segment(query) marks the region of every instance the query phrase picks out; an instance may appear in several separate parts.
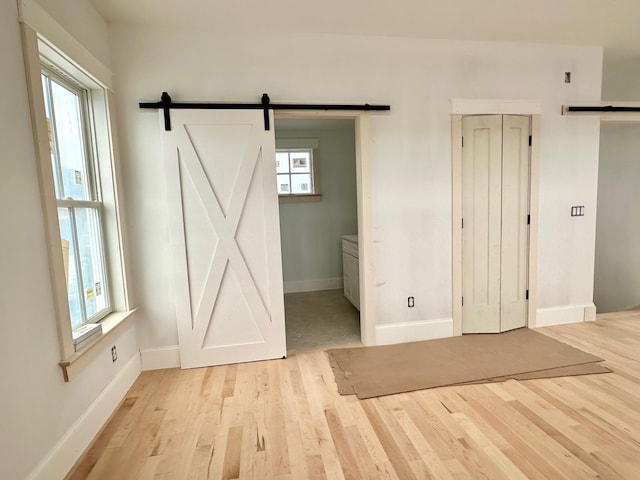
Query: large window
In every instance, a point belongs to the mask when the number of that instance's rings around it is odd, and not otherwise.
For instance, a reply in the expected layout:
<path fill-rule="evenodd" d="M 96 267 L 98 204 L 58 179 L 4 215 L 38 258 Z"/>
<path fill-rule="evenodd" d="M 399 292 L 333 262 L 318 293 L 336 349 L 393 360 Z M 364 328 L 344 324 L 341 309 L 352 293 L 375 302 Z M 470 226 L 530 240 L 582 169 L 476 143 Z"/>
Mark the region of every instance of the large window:
<path fill-rule="evenodd" d="M 314 182 L 313 153 L 313 149 L 293 149 L 285 150 L 278 149 L 276 152 L 276 164 L 278 195 L 311 195 L 315 193 Z"/>
<path fill-rule="evenodd" d="M 102 204 L 98 178 L 99 170 L 95 160 L 94 129 L 91 120 L 90 104 L 87 90 L 68 81 L 44 68 L 41 76 L 47 122 L 58 218 L 67 287 L 71 326 L 73 330 L 89 322 L 95 322 L 111 312 L 108 283 L 106 275 L 104 245 L 102 231 Z"/>
<path fill-rule="evenodd" d="M 135 308 L 130 307 L 125 252 L 125 209 L 122 204 L 122 186 L 118 181 L 120 168 L 117 150 L 117 131 L 115 127 L 113 111 L 116 96 L 110 86 L 113 80 L 110 70 L 71 37 L 57 35 L 57 24 L 40 15 L 24 20 L 24 16 L 36 11 L 29 8 L 20 13 L 26 78 L 28 89 L 48 257 L 51 277 L 51 290 L 60 351 L 60 364 L 65 381 L 70 381 L 93 363 L 97 355 L 113 347 L 112 343 L 134 317 Z M 55 45 L 33 28 L 31 22 L 39 25 L 58 39 L 62 45 Z M 98 323 L 96 328 L 88 324 Z"/>

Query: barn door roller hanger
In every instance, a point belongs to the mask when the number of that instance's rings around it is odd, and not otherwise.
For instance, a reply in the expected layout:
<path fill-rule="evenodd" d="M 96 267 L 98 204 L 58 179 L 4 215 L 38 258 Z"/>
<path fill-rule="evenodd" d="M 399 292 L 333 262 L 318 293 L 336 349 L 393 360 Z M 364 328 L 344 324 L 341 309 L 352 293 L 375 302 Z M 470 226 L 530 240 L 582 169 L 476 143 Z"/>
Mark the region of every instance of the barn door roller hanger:
<path fill-rule="evenodd" d="M 269 114 L 269 110 L 313 110 L 336 111 L 390 111 L 390 105 L 350 104 L 272 104 L 268 94 L 264 93 L 261 98 L 261 103 L 218 103 L 196 102 L 173 102 L 170 96 L 167 92 L 163 92 L 159 102 L 140 102 L 138 107 L 148 109 L 162 109 L 164 112 L 165 131 L 171 131 L 171 126 L 170 109 L 230 109 L 247 110 L 256 109 L 263 110 L 265 130 L 270 130 Z"/>

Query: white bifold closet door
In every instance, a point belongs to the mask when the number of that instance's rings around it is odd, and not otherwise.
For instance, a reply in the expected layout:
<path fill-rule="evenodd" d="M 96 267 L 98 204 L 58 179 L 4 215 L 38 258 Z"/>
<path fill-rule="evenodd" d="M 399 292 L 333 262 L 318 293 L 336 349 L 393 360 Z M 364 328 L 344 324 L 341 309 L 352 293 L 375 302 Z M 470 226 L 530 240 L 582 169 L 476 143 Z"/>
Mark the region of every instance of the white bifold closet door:
<path fill-rule="evenodd" d="M 463 140 L 462 180 L 463 186 L 463 223 L 462 227 L 463 249 L 462 260 L 463 296 L 462 317 L 463 333 L 496 333 L 526 326 L 527 322 L 528 274 L 530 145 L 530 118 L 526 116 L 504 115 L 464 116 L 462 122 Z"/>
<path fill-rule="evenodd" d="M 234 110 L 171 110 L 172 131 L 164 131 L 162 110 L 160 114 L 167 181 L 171 249 L 181 365 L 185 368 L 280 358 L 286 355 L 281 253 L 275 167 L 275 143 L 273 131 L 265 131 L 262 111 Z"/>

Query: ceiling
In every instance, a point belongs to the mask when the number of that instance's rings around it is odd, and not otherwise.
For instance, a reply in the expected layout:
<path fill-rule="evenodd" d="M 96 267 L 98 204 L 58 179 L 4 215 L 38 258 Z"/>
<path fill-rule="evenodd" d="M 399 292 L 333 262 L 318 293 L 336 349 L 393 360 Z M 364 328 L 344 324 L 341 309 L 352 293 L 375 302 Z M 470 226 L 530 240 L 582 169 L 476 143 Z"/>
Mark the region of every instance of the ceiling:
<path fill-rule="evenodd" d="M 607 54 L 619 56 L 640 55 L 640 0 L 324 0 L 320 1 L 296 0 L 89 0 L 108 22 L 184 28 L 200 28 L 222 33 L 244 34 L 250 32 L 263 33 L 268 32 L 392 36 L 471 40 L 512 41 L 604 46 Z"/>

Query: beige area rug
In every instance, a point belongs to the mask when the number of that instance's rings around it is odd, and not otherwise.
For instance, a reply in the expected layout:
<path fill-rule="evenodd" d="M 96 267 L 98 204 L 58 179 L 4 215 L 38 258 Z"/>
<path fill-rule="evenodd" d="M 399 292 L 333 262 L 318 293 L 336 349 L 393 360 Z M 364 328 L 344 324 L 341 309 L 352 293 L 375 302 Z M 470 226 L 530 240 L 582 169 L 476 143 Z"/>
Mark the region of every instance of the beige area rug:
<path fill-rule="evenodd" d="M 611 370 L 599 364 L 602 359 L 532 330 L 524 328 L 499 334 L 473 334 L 435 340 L 373 347 L 340 348 L 327 350 L 340 395 L 355 394 L 361 399 L 442 386 L 505 381 L 509 379 L 522 380 L 586 374 L 607 373 Z"/>

